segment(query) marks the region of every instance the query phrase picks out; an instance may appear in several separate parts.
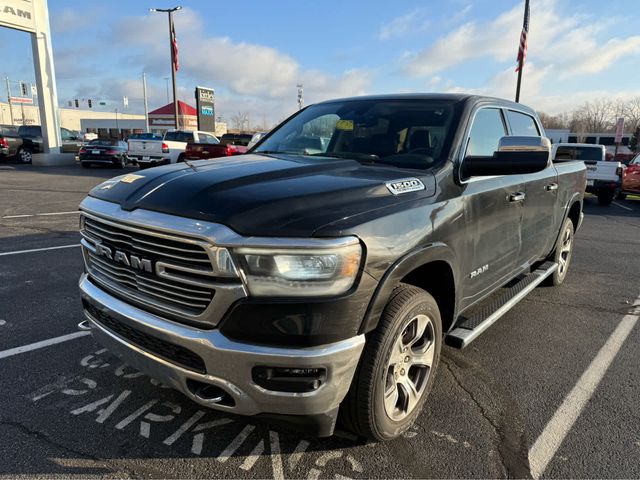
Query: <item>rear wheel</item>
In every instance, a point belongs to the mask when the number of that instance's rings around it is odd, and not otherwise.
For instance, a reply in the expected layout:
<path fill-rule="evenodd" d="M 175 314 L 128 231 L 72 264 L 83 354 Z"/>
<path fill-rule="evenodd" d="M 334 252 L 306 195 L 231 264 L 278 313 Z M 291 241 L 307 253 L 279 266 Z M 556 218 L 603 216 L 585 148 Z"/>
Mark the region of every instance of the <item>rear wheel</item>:
<path fill-rule="evenodd" d="M 126 166 L 126 159 L 125 157 L 121 157 L 116 163 L 117 168 L 122 169 L 124 169 Z"/>
<path fill-rule="evenodd" d="M 148 164 L 139 162 L 138 165 L 140 170 L 144 170 L 144 169 L 148 168 L 149 165 Z"/>
<path fill-rule="evenodd" d="M 437 304 L 431 295 L 423 290 L 413 286 L 402 284 L 395 289 L 375 331 L 370 334 L 349 394 L 342 406 L 342 419 L 346 426 L 357 434 L 379 441 L 396 438 L 408 429 L 420 414 L 432 385 L 439 358 L 442 340 L 441 318 Z"/>
<path fill-rule="evenodd" d="M 564 282 L 571 260 L 572 256 L 574 233 L 574 228 L 572 220 L 567 217 L 557 241 L 553 257 L 553 261 L 558 264 L 556 271 L 547 279 L 545 283 L 554 286 L 559 286 Z"/>
<path fill-rule="evenodd" d="M 84 168 L 89 168 L 90 166 L 90 164 L 86 162 L 81 162 L 81 166 Z"/>
<path fill-rule="evenodd" d="M 621 200 L 625 200 L 627 196 L 625 193 L 619 192 L 617 196 L 617 199 Z"/>
<path fill-rule="evenodd" d="M 599 204 L 603 206 L 609 206 L 612 202 L 614 198 L 615 194 L 614 190 L 608 189 L 610 190 L 600 190 L 597 195 L 598 201 Z"/>
<path fill-rule="evenodd" d="M 33 155 L 31 151 L 27 148 L 21 147 L 17 152 L 17 157 L 20 162 L 21 163 L 26 164 L 30 164 L 32 163 Z"/>
<path fill-rule="evenodd" d="M 178 163 L 183 162 L 184 162 L 185 156 L 186 155 L 182 153 L 178 156 L 177 161 Z"/>

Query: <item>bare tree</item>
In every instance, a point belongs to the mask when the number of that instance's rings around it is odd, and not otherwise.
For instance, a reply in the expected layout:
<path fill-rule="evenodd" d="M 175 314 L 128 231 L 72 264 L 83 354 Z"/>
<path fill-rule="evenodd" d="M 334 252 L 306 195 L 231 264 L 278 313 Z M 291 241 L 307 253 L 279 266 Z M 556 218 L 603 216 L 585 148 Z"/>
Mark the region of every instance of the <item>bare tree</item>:
<path fill-rule="evenodd" d="M 593 133 L 600 132 L 604 132 L 612 129 L 615 124 L 616 104 L 610 100 L 606 99 L 598 99 L 591 102 L 587 102 L 580 107 L 573 111 L 570 124 L 572 131 L 577 133 L 586 132 Z"/>
<path fill-rule="evenodd" d="M 545 129 L 566 129 L 570 128 L 570 118 L 568 114 L 564 112 L 559 114 L 553 115 L 548 114 L 544 112 L 538 112 L 539 117 Z"/>
<path fill-rule="evenodd" d="M 625 130 L 631 132 L 636 132 L 640 126 L 640 96 L 637 96 L 624 103 L 623 115 L 622 115 L 625 119 Z"/>
<path fill-rule="evenodd" d="M 239 112 L 230 118 L 235 128 L 238 132 L 248 129 L 249 117 L 249 112 Z"/>

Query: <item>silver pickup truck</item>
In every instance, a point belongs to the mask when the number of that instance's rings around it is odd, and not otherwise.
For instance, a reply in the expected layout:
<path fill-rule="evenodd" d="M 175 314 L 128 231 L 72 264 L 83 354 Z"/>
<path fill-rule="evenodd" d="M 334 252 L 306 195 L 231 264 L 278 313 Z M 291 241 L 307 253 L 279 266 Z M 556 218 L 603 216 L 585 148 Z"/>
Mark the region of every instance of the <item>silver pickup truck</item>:
<path fill-rule="evenodd" d="M 607 206 L 611 204 L 616 195 L 620 190 L 623 170 L 623 166 L 620 162 L 610 161 L 606 161 L 606 149 L 604 145 L 573 143 L 561 143 L 553 145 L 552 156 L 555 162 L 580 160 L 584 162 L 587 170 L 587 179 L 586 192 L 595 194 L 600 205 Z"/>

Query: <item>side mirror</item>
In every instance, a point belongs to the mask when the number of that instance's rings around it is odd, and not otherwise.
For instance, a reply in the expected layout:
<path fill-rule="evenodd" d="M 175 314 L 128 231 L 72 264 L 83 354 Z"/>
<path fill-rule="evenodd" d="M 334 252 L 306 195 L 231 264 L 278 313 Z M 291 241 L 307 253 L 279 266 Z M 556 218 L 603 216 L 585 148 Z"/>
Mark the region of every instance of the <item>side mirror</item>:
<path fill-rule="evenodd" d="M 491 156 L 466 156 L 462 164 L 462 173 L 464 178 L 475 176 L 482 176 L 505 175 L 534 173 L 545 169 L 549 162 L 551 146 L 549 139 L 542 137 L 514 136 L 505 136 L 500 139 L 497 151 Z"/>

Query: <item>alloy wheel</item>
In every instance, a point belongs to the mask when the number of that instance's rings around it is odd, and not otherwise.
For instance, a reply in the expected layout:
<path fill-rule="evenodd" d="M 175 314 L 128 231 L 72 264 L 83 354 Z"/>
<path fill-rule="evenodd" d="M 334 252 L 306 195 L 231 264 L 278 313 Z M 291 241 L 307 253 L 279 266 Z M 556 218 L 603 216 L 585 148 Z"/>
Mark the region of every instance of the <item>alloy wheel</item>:
<path fill-rule="evenodd" d="M 568 268 L 571 258 L 573 237 L 572 230 L 569 226 L 563 233 L 562 239 L 560 247 L 560 254 L 558 258 L 558 266 L 559 272 L 561 277 L 564 277 Z"/>
<path fill-rule="evenodd" d="M 409 415 L 417 406 L 425 391 L 434 360 L 435 350 L 435 331 L 432 321 L 427 315 L 419 314 L 409 320 L 394 343 L 388 363 L 384 380 L 384 406 L 386 414 L 391 420 L 400 421 Z"/>

